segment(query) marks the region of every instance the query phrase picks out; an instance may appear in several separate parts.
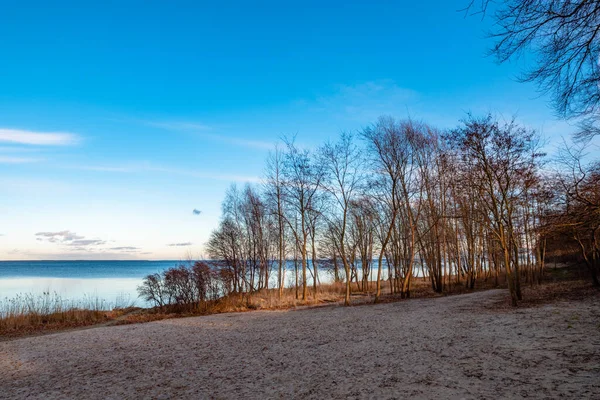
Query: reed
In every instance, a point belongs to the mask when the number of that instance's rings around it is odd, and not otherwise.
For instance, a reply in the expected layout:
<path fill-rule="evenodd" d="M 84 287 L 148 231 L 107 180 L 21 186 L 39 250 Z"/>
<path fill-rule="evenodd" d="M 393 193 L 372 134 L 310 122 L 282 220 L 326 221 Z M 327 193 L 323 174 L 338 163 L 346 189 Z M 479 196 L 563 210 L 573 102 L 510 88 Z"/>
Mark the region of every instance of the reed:
<path fill-rule="evenodd" d="M 62 329 L 72 327 L 91 325 L 110 321 L 122 315 L 124 310 L 134 305 L 125 295 L 119 296 L 116 301 L 111 303 L 95 295 L 85 295 L 80 299 L 65 299 L 56 292 L 46 291 L 39 295 L 29 294 L 20 294 L 12 298 L 6 298 L 0 301 L 0 335 L 5 336 L 21 335 L 23 333 Z"/>

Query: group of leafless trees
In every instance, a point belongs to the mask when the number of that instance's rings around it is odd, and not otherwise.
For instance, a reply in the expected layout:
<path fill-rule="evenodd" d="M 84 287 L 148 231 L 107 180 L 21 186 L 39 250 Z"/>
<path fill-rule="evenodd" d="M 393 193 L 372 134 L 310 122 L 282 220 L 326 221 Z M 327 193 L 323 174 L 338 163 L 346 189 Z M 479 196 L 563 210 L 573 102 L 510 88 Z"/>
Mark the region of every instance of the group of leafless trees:
<path fill-rule="evenodd" d="M 231 186 L 223 202 L 221 222 L 211 235 L 206 248 L 211 261 L 191 263 L 148 276 L 139 290 L 142 297 L 158 306 L 199 304 L 233 294 L 252 294 L 262 290 L 282 296 L 286 287 L 291 287 L 297 300 L 317 299 L 322 274 L 329 274 L 327 279 L 344 285 L 347 305 L 353 290 L 372 293 L 377 301 L 385 293 L 409 298 L 416 276 L 428 280 L 433 291 L 440 293 L 458 286 L 472 290 L 481 280 L 507 286 L 514 306 L 522 299 L 521 284 L 540 284 L 543 278 L 547 254 L 561 252 L 586 265 L 596 286 L 600 269 L 600 164 L 593 160 L 584 161 L 583 147 L 565 147 L 556 169 L 547 168 L 535 133 L 513 122 L 502 123 L 489 116 L 478 118 L 470 116 L 455 129 L 442 132 L 422 122 L 385 117 L 354 135 L 343 132 L 337 140 L 311 150 L 298 145 L 295 139 L 284 139 L 269 156 L 264 180 L 261 185 Z"/>
<path fill-rule="evenodd" d="M 589 213 L 598 212 L 588 208 L 589 191 L 594 189 L 597 208 L 597 171 L 574 182 L 575 187 L 569 188 L 568 174 L 553 175 L 543 169 L 543 155 L 539 151 L 539 140 L 535 133 L 513 123 L 501 123 L 488 116 L 484 118 L 469 117 L 455 130 L 442 132 L 424 123 L 385 117 L 355 135 L 344 133 L 334 142 L 328 142 L 314 150 L 303 148 L 293 139 L 283 139 L 283 146 L 275 148 L 268 160 L 265 180 L 261 186 L 247 185 L 242 191 L 232 185 L 223 204 L 223 217 L 219 226 L 212 234 L 207 246 L 210 257 L 220 263 L 226 293 L 277 289 L 280 297 L 286 285 L 286 273 L 298 299 L 307 300 L 310 292 L 316 298 L 321 273 L 329 271 L 334 281 L 345 282 L 345 300 L 349 305 L 351 290 L 371 291 L 378 300 L 384 291 L 408 298 L 416 275 L 426 278 L 437 293 L 458 284 L 474 289 L 477 279 L 506 280 L 514 305 L 520 300 L 522 282 L 537 283 L 542 281 L 548 238 L 558 233 L 553 218 L 572 216 L 580 221 L 569 225 L 569 229 L 577 227 L 577 235 L 583 247 L 581 258 L 597 266 L 598 232 L 588 225 Z M 565 196 L 569 198 L 568 211 L 563 208 Z"/>

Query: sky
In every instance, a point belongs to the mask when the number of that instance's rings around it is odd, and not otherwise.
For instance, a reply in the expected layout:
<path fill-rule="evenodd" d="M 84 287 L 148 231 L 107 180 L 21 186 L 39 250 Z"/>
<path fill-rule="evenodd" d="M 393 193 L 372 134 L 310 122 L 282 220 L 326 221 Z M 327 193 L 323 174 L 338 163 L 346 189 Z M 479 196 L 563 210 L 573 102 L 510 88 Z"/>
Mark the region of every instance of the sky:
<path fill-rule="evenodd" d="M 282 136 L 296 135 L 301 146 L 314 147 L 344 131 L 359 131 L 383 115 L 420 120 L 443 129 L 455 127 L 469 111 L 479 116 L 490 112 L 537 130 L 546 138 L 549 153 L 576 128 L 556 118 L 545 96 L 517 79 L 527 59 L 499 65 L 486 54 L 493 42 L 485 35 L 492 27 L 490 19 L 464 16 L 466 0 L 409 2 L 401 1 L 271 1 L 241 2 L 167 1 L 37 2 L 4 0 L 0 18 L 0 260 L 57 259 L 179 259 L 202 256 L 211 230 L 217 227 L 224 193 L 230 185 L 260 184 L 268 153 Z"/>

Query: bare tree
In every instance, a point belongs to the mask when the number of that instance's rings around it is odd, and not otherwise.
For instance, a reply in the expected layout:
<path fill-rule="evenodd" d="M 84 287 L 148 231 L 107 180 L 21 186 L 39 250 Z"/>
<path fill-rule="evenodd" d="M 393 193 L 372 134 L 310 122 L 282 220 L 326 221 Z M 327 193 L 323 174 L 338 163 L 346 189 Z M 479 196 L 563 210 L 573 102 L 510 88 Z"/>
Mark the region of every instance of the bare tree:
<path fill-rule="evenodd" d="M 376 124 L 365 129 L 361 135 L 366 142 L 375 176 L 371 179 L 371 186 L 374 191 L 374 198 L 381 203 L 379 209 L 384 215 L 378 221 L 383 223 L 387 226 L 381 226 L 380 233 L 380 250 L 378 260 L 378 265 L 375 302 L 379 301 L 381 294 L 381 281 L 383 260 L 387 246 L 392 236 L 400 206 L 398 194 L 403 165 L 406 161 L 404 141 L 400 132 L 402 128 L 400 123 L 389 117 L 382 117 Z M 391 267 L 388 258 L 388 269 Z"/>
<path fill-rule="evenodd" d="M 323 167 L 312 159 L 311 154 L 308 150 L 301 150 L 295 144 L 293 139 L 285 141 L 287 149 L 284 155 L 283 174 L 283 198 L 288 209 L 286 216 L 286 221 L 300 250 L 302 261 L 302 299 L 307 301 L 307 280 L 308 240 L 310 233 L 310 213 L 315 210 L 316 198 L 324 176 Z"/>
<path fill-rule="evenodd" d="M 165 305 L 165 296 L 164 289 L 162 283 L 162 278 L 160 274 L 156 273 L 155 274 L 151 274 L 145 277 L 141 285 L 137 289 L 139 296 L 143 298 L 146 301 L 151 302 L 162 309 Z"/>
<path fill-rule="evenodd" d="M 284 210 L 283 187 L 284 183 L 283 179 L 284 155 L 280 148 L 276 146 L 274 151 L 270 154 L 267 160 L 267 179 L 266 186 L 267 198 L 270 204 L 271 211 L 275 216 L 277 223 L 277 227 L 278 233 L 277 237 L 278 249 L 278 290 L 279 298 L 282 298 L 285 280 L 286 254 L 285 219 Z"/>
<path fill-rule="evenodd" d="M 350 306 L 350 263 L 346 245 L 346 235 L 351 204 L 357 195 L 363 178 L 360 153 L 353 141 L 352 135 L 348 133 L 342 133 L 337 143 L 327 143 L 320 149 L 321 163 L 327 176 L 323 186 L 329 195 L 331 200 L 330 214 L 328 218 L 329 228 L 335 237 L 333 242 L 336 246 L 344 267 L 346 278 L 346 285 L 345 304 Z"/>
<path fill-rule="evenodd" d="M 536 64 L 521 77 L 521 81 L 529 81 L 537 83 L 542 91 L 551 93 L 555 108 L 559 115 L 566 117 L 585 117 L 583 128 L 578 135 L 582 137 L 589 137 L 599 133 L 597 124 L 600 101 L 600 72 L 598 64 L 600 53 L 600 2 L 587 0 L 568 1 L 564 0 L 510 0 L 496 3 L 496 10 L 493 16 L 496 28 L 490 36 L 497 41 L 491 50 L 501 64 L 530 50 L 535 54 Z M 486 13 L 491 0 L 473 0 L 467 8 L 472 11 Z"/>
<path fill-rule="evenodd" d="M 357 254 L 358 259 L 360 263 L 362 278 L 362 291 L 365 292 L 369 291 L 369 283 L 370 281 L 377 225 L 376 221 L 377 215 L 372 199 L 366 196 L 363 196 L 351 202 L 350 217 L 350 235 L 352 242 L 351 246 Z"/>
<path fill-rule="evenodd" d="M 534 132 L 526 130 L 512 123 L 501 125 L 489 116 L 481 119 L 469 118 L 464 122 L 464 126 L 451 132 L 450 140 L 460 154 L 463 168 L 469 170 L 469 186 L 477 195 L 486 212 L 484 216 L 501 249 L 512 302 L 515 307 L 522 296 L 520 282 L 518 232 L 518 203 L 525 191 L 523 178 L 536 167 L 536 160 L 541 154 L 537 153 L 537 138 Z"/>
<path fill-rule="evenodd" d="M 228 292 L 242 292 L 242 262 L 240 254 L 241 242 L 242 235 L 236 225 L 230 217 L 225 217 L 220 223 L 218 228 L 212 232 L 207 245 L 207 250 L 210 257 L 223 265 L 222 272 L 222 276 L 228 276 L 230 280 L 227 286 L 231 288 Z"/>

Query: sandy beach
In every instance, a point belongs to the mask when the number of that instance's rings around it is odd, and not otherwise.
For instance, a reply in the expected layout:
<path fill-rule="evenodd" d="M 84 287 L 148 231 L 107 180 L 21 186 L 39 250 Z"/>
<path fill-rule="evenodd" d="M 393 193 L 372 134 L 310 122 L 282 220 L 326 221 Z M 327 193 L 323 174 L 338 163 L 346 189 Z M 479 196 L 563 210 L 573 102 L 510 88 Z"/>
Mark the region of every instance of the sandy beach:
<path fill-rule="evenodd" d="M 0 342 L 0 398 L 78 399 L 191 398 L 231 399 L 284 398 L 390 399 L 397 398 L 600 398 L 600 305 L 598 297 L 513 310 L 494 306 L 507 297 L 503 289 L 470 294 L 349 308 L 336 306 L 292 311 L 260 311 L 168 320 L 144 324 L 89 329 Z"/>

